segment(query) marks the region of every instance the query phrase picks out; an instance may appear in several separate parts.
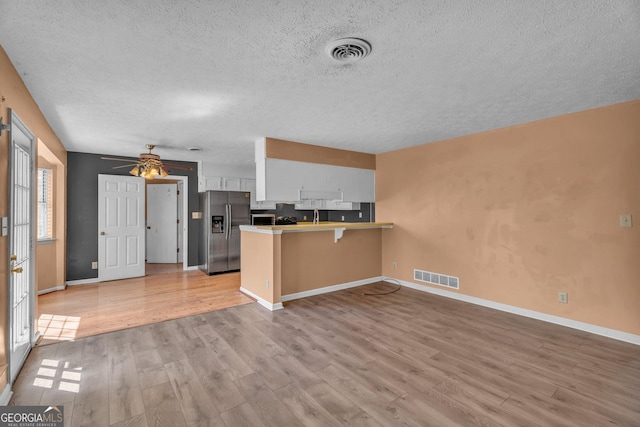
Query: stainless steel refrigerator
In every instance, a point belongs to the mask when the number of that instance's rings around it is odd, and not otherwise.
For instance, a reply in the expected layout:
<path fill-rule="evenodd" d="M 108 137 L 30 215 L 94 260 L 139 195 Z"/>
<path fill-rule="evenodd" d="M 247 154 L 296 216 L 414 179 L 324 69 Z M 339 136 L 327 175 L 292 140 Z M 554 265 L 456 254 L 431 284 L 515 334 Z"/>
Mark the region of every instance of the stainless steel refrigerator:
<path fill-rule="evenodd" d="M 203 215 L 200 221 L 199 252 L 199 269 L 210 275 L 216 273 L 238 270 L 240 269 L 240 234 L 239 225 L 250 225 L 250 193 L 246 192 L 208 191 L 200 194 L 200 209 Z"/>

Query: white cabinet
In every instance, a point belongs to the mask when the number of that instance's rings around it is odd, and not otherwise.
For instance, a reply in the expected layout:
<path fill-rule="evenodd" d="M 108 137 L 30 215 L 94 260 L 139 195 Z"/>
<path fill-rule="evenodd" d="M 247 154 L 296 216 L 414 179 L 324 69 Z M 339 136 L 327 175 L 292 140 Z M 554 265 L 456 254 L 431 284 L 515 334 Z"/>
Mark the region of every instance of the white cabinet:
<path fill-rule="evenodd" d="M 199 188 L 200 191 L 217 190 L 222 190 L 222 177 L 203 177 L 202 182 L 203 180 L 202 185 L 200 189 Z"/>
<path fill-rule="evenodd" d="M 241 179 L 239 178 L 235 178 L 223 177 L 223 190 L 228 191 L 242 191 L 241 184 Z"/>
<path fill-rule="evenodd" d="M 313 193 L 319 194 L 318 199 L 327 200 L 335 200 L 351 202 L 375 202 L 375 170 L 293 161 L 278 159 L 267 158 L 256 161 L 257 195 L 257 200 L 297 201 L 304 202 L 308 195 Z M 301 195 L 301 191 L 307 194 Z"/>
<path fill-rule="evenodd" d="M 298 210 L 311 210 L 315 209 L 324 210 L 325 208 L 325 201 L 323 200 L 304 200 L 304 201 L 296 203 L 295 204 L 295 209 Z"/>
<path fill-rule="evenodd" d="M 250 192 L 250 208 L 253 209 L 271 210 L 276 209 L 276 203 L 272 201 L 256 201 L 256 180 L 250 179 L 242 179 L 241 184 L 242 191 L 246 191 Z"/>
<path fill-rule="evenodd" d="M 206 176 L 202 178 L 204 182 L 202 188 L 199 188 L 200 191 L 216 190 L 227 191 L 243 191 L 241 187 L 241 178 L 226 177 L 216 176 Z"/>
<path fill-rule="evenodd" d="M 295 210 L 311 210 L 315 209 L 324 210 L 360 210 L 360 202 L 349 202 L 326 200 L 305 200 L 301 202 L 295 203 Z"/>
<path fill-rule="evenodd" d="M 360 202 L 353 202 L 333 201 L 326 201 L 324 209 L 329 210 L 360 210 Z"/>

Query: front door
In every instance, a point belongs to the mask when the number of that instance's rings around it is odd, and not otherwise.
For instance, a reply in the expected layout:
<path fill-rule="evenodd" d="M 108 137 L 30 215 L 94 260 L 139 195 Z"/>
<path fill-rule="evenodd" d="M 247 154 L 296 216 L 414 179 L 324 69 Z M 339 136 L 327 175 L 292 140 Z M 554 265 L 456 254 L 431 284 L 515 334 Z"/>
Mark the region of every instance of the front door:
<path fill-rule="evenodd" d="M 13 111 L 11 111 L 10 144 L 10 185 L 9 248 L 10 254 L 9 267 L 10 273 L 8 294 L 9 308 L 9 337 L 10 341 L 9 356 L 9 382 L 13 383 L 34 343 L 34 318 L 35 302 L 33 256 L 35 234 L 33 229 L 34 219 L 33 207 L 35 200 L 33 196 L 34 178 L 33 158 L 34 136 Z"/>
<path fill-rule="evenodd" d="M 178 263 L 178 224 L 177 189 L 177 184 L 149 184 L 147 187 L 147 248 L 146 259 L 148 263 Z"/>
<path fill-rule="evenodd" d="M 144 215 L 145 189 L 144 178 L 135 177 L 99 174 L 98 179 L 98 276 L 100 281 L 114 280 L 145 276 L 145 236 Z"/>

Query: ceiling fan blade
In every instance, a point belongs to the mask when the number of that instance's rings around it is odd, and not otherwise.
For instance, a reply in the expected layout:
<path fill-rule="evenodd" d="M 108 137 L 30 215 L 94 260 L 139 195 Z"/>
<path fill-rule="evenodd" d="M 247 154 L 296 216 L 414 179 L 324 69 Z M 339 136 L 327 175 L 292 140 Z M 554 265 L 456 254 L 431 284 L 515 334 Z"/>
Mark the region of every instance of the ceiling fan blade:
<path fill-rule="evenodd" d="M 136 163 L 131 163 L 133 164 L 129 164 L 118 166 L 112 167 L 112 169 L 116 169 L 129 167 L 133 167 L 139 165 Z"/>
<path fill-rule="evenodd" d="M 164 163 L 163 161 L 163 165 L 167 167 L 178 169 L 187 170 L 191 171 L 193 168 L 188 166 L 176 165 L 177 164 L 168 163 Z"/>
<path fill-rule="evenodd" d="M 122 161 L 129 162 L 134 162 L 137 160 L 133 159 L 128 159 L 109 157 L 101 157 L 102 160 Z"/>

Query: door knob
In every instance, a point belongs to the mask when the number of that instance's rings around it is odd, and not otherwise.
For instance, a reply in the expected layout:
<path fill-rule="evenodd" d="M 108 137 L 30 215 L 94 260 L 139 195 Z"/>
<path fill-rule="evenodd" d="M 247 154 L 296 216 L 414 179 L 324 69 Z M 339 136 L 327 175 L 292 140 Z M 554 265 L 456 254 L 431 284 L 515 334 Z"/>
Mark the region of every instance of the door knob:
<path fill-rule="evenodd" d="M 17 255 L 14 254 L 10 256 L 10 261 L 13 262 L 17 261 Z"/>
<path fill-rule="evenodd" d="M 17 267 L 15 268 L 11 268 L 11 273 L 21 273 L 23 272 L 23 268 L 21 267 Z"/>
<path fill-rule="evenodd" d="M 103 235 L 107 234 L 103 231 L 99 233 L 101 234 L 99 235 Z"/>

